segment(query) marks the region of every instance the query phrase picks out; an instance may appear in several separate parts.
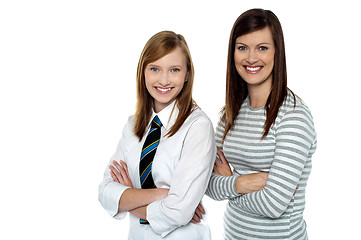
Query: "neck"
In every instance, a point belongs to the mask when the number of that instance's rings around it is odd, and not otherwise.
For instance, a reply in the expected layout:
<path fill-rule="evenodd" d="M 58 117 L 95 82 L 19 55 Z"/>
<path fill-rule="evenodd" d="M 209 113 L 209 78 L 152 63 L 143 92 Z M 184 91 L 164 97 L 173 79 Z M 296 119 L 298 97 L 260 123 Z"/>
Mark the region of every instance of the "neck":
<path fill-rule="evenodd" d="M 252 108 L 256 108 L 263 107 L 265 106 L 269 95 L 271 90 L 271 86 L 266 85 L 264 86 L 250 86 L 249 84 L 248 88 L 249 96 L 249 103 Z"/>

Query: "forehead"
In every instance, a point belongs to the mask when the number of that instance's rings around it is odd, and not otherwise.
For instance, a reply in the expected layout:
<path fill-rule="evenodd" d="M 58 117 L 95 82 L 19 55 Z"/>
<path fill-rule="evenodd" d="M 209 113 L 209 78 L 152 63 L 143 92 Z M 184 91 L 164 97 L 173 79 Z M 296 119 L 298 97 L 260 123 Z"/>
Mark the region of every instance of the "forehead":
<path fill-rule="evenodd" d="M 180 47 L 178 47 L 176 48 L 168 54 L 153 62 L 152 62 L 148 64 L 157 65 L 181 65 L 186 64 L 186 57 L 184 53 Z"/>
<path fill-rule="evenodd" d="M 269 27 L 265 27 L 265 28 L 243 35 L 240 36 L 236 38 L 236 43 L 240 43 L 250 45 L 254 44 L 256 45 L 260 43 L 268 43 L 273 45 L 273 39 L 271 31 Z"/>

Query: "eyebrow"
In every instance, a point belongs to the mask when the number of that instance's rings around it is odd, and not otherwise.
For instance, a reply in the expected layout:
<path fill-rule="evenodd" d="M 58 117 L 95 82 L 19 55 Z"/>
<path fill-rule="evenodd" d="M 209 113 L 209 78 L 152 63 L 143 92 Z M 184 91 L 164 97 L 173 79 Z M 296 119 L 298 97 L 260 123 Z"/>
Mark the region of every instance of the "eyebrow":
<path fill-rule="evenodd" d="M 148 64 L 148 67 L 155 67 L 160 68 L 160 66 L 155 64 Z M 176 68 L 174 67 L 179 68 L 180 68 L 183 66 L 181 65 L 173 65 L 168 68 Z"/>
<path fill-rule="evenodd" d="M 257 46 L 262 45 L 273 45 L 271 43 L 265 42 L 260 42 L 262 43 L 258 43 Z M 239 44 L 243 45 L 248 46 L 247 44 L 240 42 L 236 42 L 236 45 Z"/>

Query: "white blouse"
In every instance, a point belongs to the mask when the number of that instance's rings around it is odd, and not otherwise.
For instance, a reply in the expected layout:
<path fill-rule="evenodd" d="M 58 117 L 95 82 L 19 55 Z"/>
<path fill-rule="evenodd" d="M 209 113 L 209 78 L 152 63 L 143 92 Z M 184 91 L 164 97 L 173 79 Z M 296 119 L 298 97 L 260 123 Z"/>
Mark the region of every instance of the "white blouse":
<path fill-rule="evenodd" d="M 147 219 L 150 225 L 140 224 L 138 218 L 130 213 L 130 226 L 129 239 L 211 239 L 208 225 L 203 221 L 197 224 L 189 223 L 193 216 L 196 208 L 203 196 L 208 184 L 216 155 L 216 150 L 213 125 L 204 112 L 197 108 L 190 114 L 176 134 L 171 137 L 165 136 L 173 125 L 178 115 L 179 110 L 174 106 L 175 101 L 157 114 L 163 125 L 161 129 L 161 138 L 152 166 L 152 176 L 157 188 L 169 188 L 169 195 L 165 198 L 147 205 Z M 125 160 L 134 188 L 141 188 L 139 177 L 139 161 L 141 152 L 146 136 L 140 142 L 133 132 L 134 121 L 132 115 L 124 127 L 122 137 L 115 152 L 106 168 L 103 180 L 99 187 L 99 201 L 107 212 L 116 219 L 125 218 L 126 212 L 118 212 L 118 206 L 119 200 L 123 193 L 128 187 L 113 181 L 110 173 L 109 166 L 113 161 Z M 150 122 L 145 132 L 149 132 Z M 152 119 L 156 115 L 153 111 Z"/>

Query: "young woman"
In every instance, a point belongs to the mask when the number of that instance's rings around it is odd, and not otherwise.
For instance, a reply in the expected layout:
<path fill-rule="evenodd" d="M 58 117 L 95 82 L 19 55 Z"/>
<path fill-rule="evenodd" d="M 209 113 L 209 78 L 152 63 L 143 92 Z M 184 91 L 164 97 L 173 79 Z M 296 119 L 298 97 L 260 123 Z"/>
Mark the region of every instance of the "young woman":
<path fill-rule="evenodd" d="M 271 11 L 259 9 L 253 9 L 245 12 L 236 20 L 230 36 L 228 56 L 226 86 L 226 103 L 220 120 L 216 129 L 216 142 L 219 148 L 218 153 L 221 157 L 215 164 L 214 173 L 211 178 L 207 193 L 211 197 L 216 200 L 229 199 L 224 217 L 224 234 L 226 239 L 307 239 L 306 224 L 303 218 L 303 213 L 305 206 L 305 189 L 311 169 L 311 158 L 316 148 L 316 135 L 311 114 L 305 103 L 287 88 L 286 66 L 284 40 L 280 22 Z M 254 190 L 260 188 L 255 193 L 243 187 L 244 181 L 254 174 L 266 171 L 267 175 L 262 176 L 267 179 L 265 186 L 260 185 L 261 181 L 257 180 Z M 233 173 L 227 162 L 234 168 Z"/>
<path fill-rule="evenodd" d="M 117 149 L 105 171 L 103 181 L 99 187 L 99 201 L 108 213 L 116 219 L 124 218 L 126 212 L 130 212 L 130 227 L 128 239 L 210 239 L 209 227 L 201 219 L 204 212 L 200 202 L 204 194 L 213 168 L 216 152 L 214 133 L 211 121 L 196 105 L 192 98 L 192 91 L 194 72 L 190 52 L 183 36 L 169 31 L 164 31 L 154 35 L 146 44 L 140 57 L 137 72 L 137 102 L 135 115 L 130 117 L 123 130 L 123 134 Z"/>

